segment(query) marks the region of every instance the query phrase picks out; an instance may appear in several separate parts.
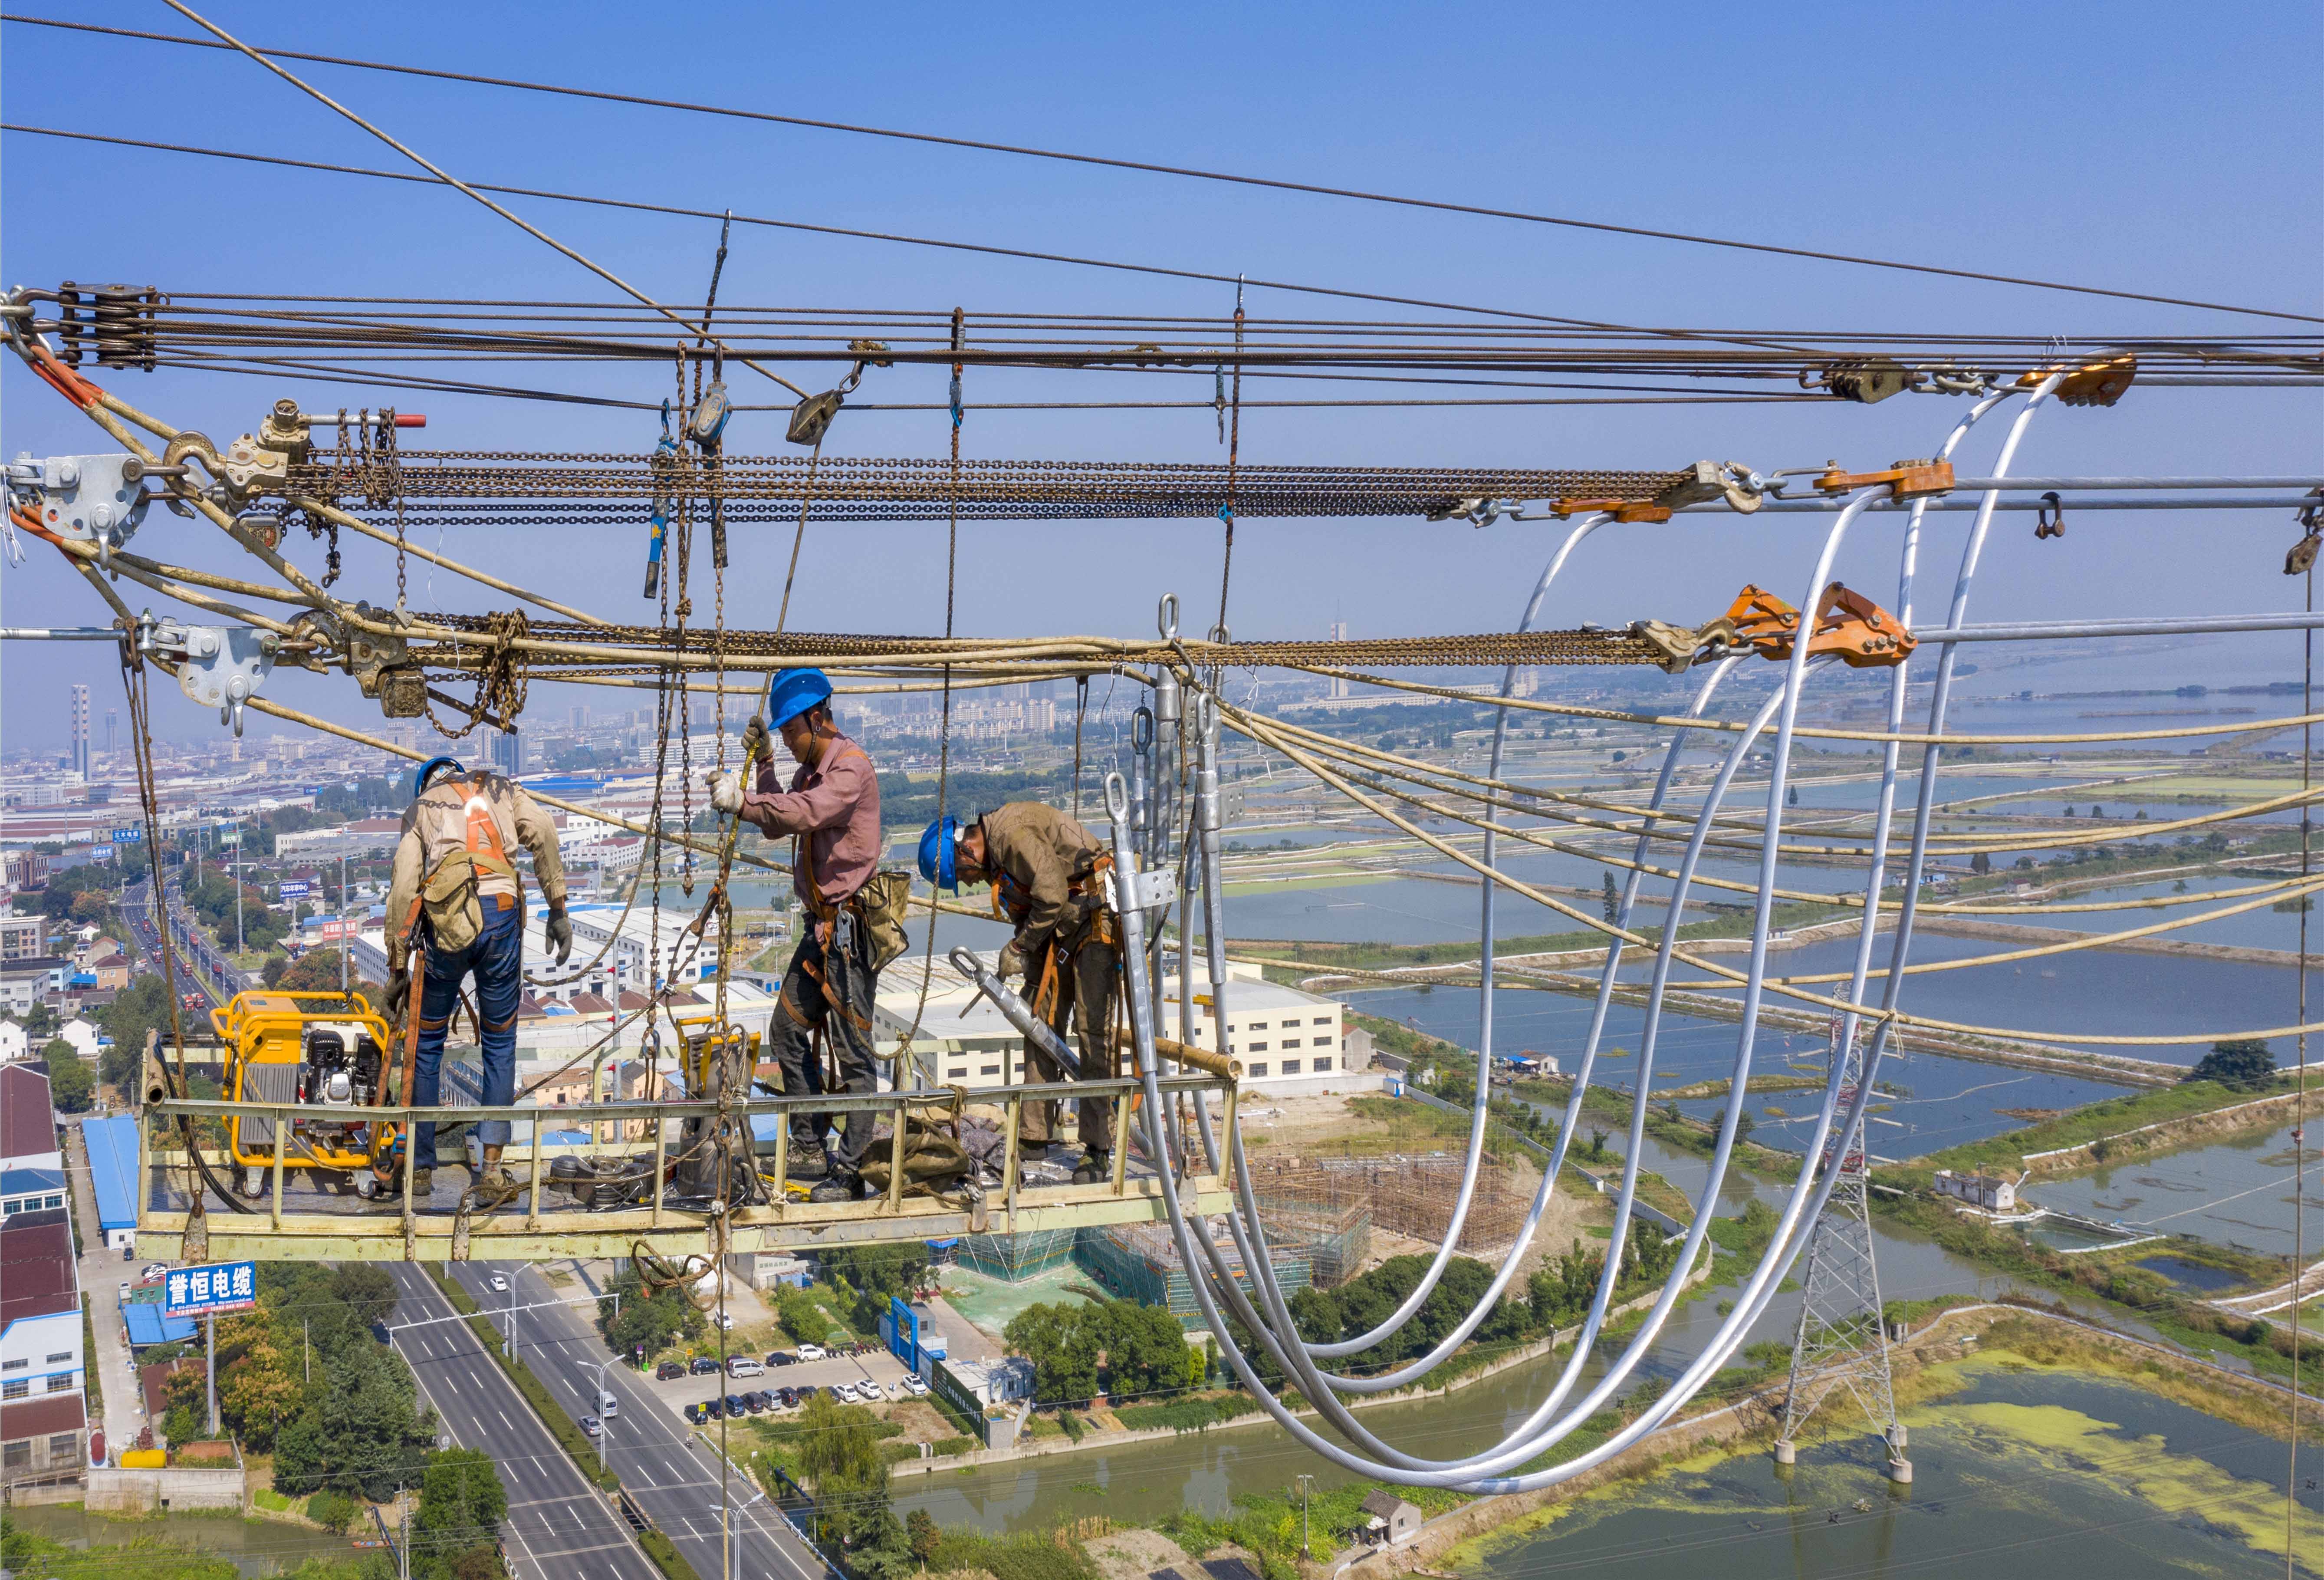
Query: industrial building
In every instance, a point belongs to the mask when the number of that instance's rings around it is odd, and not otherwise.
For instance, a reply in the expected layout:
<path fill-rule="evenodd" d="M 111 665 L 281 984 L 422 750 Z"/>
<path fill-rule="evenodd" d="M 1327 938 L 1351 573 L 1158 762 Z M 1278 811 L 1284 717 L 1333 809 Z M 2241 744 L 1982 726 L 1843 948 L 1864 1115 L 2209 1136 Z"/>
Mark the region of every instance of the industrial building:
<path fill-rule="evenodd" d="M 919 969 L 889 972 L 882 982 L 874 1020 L 883 1046 L 918 1028 L 911 1047 L 925 1085 L 964 1086 L 973 1092 L 1026 1082 L 1024 1039 L 989 1001 L 977 999 L 975 986 L 939 956 L 931 972 L 925 1009 L 921 999 Z M 1355 1074 L 1347 1057 L 1345 1016 L 1339 1002 L 1265 981 L 1258 966 L 1230 966 L 1227 1050 L 1244 1062 L 1244 1091 L 1286 1095 L 1303 1092 L 1350 1089 Z M 1217 1036 L 1208 994 L 1199 988 L 1192 1042 L 1197 1047 L 1214 1047 Z M 1164 978 L 1165 1034 L 1176 1034 L 1179 985 L 1175 974 Z M 990 966 L 997 952 L 980 956 Z"/>

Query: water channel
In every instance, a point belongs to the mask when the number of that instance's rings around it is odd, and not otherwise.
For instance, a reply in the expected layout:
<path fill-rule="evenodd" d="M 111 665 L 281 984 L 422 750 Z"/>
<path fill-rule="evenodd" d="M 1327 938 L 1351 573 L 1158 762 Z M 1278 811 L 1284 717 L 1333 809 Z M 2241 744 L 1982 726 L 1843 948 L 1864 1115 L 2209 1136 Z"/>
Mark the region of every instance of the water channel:
<path fill-rule="evenodd" d="M 139 1519 L 115 1519 L 68 1506 L 12 1507 L 8 1518 L 33 1535 L 78 1550 L 97 1551 L 151 1539 L 186 1548 L 190 1552 L 230 1559 L 244 1580 L 290 1573 L 312 1557 L 344 1562 L 357 1553 L 348 1538 L 303 1526 L 244 1518 L 230 1512 L 171 1511 Z"/>

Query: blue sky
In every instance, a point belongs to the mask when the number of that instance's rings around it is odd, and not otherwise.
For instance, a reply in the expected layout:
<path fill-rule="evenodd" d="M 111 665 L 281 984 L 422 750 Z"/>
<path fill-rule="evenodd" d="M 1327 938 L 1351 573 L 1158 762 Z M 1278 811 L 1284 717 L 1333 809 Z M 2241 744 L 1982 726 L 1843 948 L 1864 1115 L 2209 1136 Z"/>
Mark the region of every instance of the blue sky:
<path fill-rule="evenodd" d="M 2315 6 L 1442 7 L 260 7 L 235 1 L 208 14 L 249 41 L 2286 309 L 2324 312 L 2324 154 L 2304 72 L 2324 35 Z M 2264 320 L 1784 259 L 318 67 L 299 69 L 461 176 L 1638 323 L 2059 335 L 2078 347 L 2125 332 L 2264 332 Z M 1 262 L 10 283 L 119 279 L 174 290 L 601 299 L 609 288 L 457 194 L 11 135 L 0 161 Z M 1876 407 L 1637 407 L 1250 413 L 1242 453 L 1251 462 L 1669 466 L 1707 455 L 1779 467 L 1928 453 L 1959 407 L 1906 396 Z M 1239 536 L 1233 627 L 1246 636 L 1507 628 L 1547 548 L 1540 525 L 1246 522 Z M 0 93 L 14 121 L 392 168 L 398 156 L 244 60 L 14 25 L 0 31 Z M 2294 531 L 2270 513 L 2079 520 L 2064 543 L 2039 545 L 2005 517 L 1978 614 L 2285 607 L 2280 555 Z M 739 228 L 721 294 L 730 303 L 1146 313 L 1226 311 L 1229 288 Z M 963 529 L 961 629 L 982 633 L 1148 631 L 1155 596 L 1175 587 L 1207 622 L 1217 585 L 1217 529 L 1207 523 L 1002 524 Z M 2315 470 L 2323 394 L 2149 391 L 2112 409 L 2037 419 L 2020 469 L 2129 473 Z M 1807 573 L 1812 528 L 1763 515 L 1600 534 L 1549 620 L 1707 619 L 1748 579 L 1788 587 Z M 798 627 L 913 632 L 942 628 L 943 530 L 920 525 L 811 528 Z M 1204 459 L 1220 454 L 1207 413 L 971 413 L 964 445 L 972 457 Z M 633 532 L 530 530 L 453 535 L 447 550 L 624 617 L 644 617 Z M 699 297 L 715 226 L 517 199 L 525 217 L 653 293 Z M 643 450 L 655 430 L 641 415 L 427 397 L 428 441 L 455 448 Z M 369 399 L 321 384 L 171 373 L 110 375 L 148 410 L 223 438 L 250 429 L 278 393 L 328 407 Z M 109 654 L 9 644 L 0 691 L 8 744 L 61 742 L 64 681 L 117 688 Z M 9 454 L 102 448 L 92 429 L 12 365 L 0 371 Z M 95 599 L 44 554 L 0 575 L 8 621 L 95 619 Z M 940 454 L 942 415 L 846 414 L 829 448 L 854 456 Z M 770 625 L 788 532 L 739 542 L 729 618 Z M 137 547 L 167 559 L 237 569 L 205 528 L 155 513 Z M 1084 395 L 1089 377 L 972 374 L 968 399 Z M 56 15 L 174 33 L 189 27 L 161 5 L 58 5 Z M 557 374 L 562 385 L 657 400 L 666 370 Z M 1841 575 L 1893 588 L 1893 533 L 1867 530 Z M 279 694 L 355 721 L 351 686 L 288 674 Z M 941 371 L 898 369 L 865 387 L 882 400 L 941 400 Z M 728 438 L 733 454 L 781 449 L 779 416 L 745 413 Z M 487 607 L 443 577 L 415 606 Z M 1316 299 L 1256 292 L 1254 313 L 1316 311 Z M 349 551 L 350 577 L 390 587 L 384 558 Z M 207 728 L 190 704 L 164 702 L 164 734 Z"/>

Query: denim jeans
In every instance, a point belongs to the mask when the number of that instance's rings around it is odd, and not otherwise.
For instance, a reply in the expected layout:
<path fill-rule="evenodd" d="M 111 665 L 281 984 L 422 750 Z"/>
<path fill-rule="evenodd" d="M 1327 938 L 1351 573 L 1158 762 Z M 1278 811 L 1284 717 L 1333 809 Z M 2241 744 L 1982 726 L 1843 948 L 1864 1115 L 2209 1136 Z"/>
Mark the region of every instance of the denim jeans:
<path fill-rule="evenodd" d="M 413 1103 L 420 1106 L 438 1103 L 442 1057 L 450 1019 L 463 981 L 474 975 L 483 1060 L 482 1105 L 509 1105 L 513 1100 L 516 1021 L 521 992 L 523 933 L 516 903 L 503 908 L 495 896 L 483 900 L 483 929 L 467 949 L 444 954 L 428 948 L 420 1004 Z M 418 1123 L 411 1154 L 415 1169 L 435 1168 L 435 1123 Z M 512 1130 L 506 1119 L 480 1122 L 477 1136 L 485 1146 L 505 1146 Z"/>

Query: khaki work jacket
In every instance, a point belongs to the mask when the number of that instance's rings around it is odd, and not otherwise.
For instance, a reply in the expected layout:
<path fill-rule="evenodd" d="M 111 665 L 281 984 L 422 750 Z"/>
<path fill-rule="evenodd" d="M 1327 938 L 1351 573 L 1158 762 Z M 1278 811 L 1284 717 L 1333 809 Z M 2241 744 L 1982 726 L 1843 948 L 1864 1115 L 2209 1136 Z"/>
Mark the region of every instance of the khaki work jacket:
<path fill-rule="evenodd" d="M 386 920 L 386 944 L 391 971 L 402 968 L 405 946 L 401 929 L 427 877 L 447 855 L 466 847 L 467 810 L 470 796 L 480 796 L 491 812 L 503 848 L 512 858 L 520 846 L 532 855 L 535 878 L 550 910 L 565 907 L 566 890 L 555 825 L 520 786 L 500 774 L 483 772 L 439 779 L 407 807 L 393 861 Z M 483 869 L 479 874 L 478 895 L 522 898 L 519 885 L 504 874 Z"/>
<path fill-rule="evenodd" d="M 999 901 L 1017 929 L 1016 941 L 1028 962 L 1037 962 L 1069 911 L 1069 901 L 1075 884 L 1085 886 L 1106 849 L 1083 824 L 1044 802 L 1010 802 L 985 814 L 980 823 L 985 836 L 987 865 L 994 876 Z"/>

